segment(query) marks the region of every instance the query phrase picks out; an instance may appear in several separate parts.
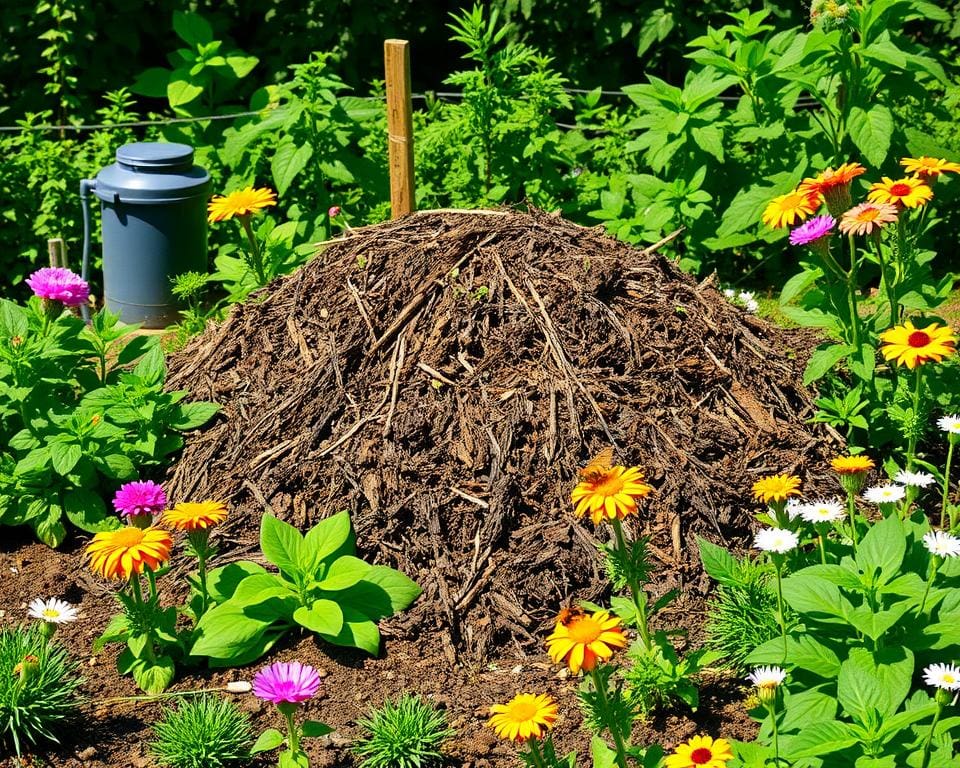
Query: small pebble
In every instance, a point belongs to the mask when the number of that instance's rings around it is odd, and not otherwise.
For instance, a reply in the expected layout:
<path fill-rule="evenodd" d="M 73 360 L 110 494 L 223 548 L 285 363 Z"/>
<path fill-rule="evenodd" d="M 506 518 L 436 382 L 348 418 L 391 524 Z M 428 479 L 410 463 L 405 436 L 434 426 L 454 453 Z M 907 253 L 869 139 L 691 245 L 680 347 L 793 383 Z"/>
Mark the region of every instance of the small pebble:
<path fill-rule="evenodd" d="M 96 754 L 96 750 L 94 746 L 89 746 L 84 749 L 75 753 L 77 758 L 82 761 L 86 761 L 92 759 Z"/>
<path fill-rule="evenodd" d="M 518 675 L 522 673 L 523 669 L 523 665 L 519 665 L 514 666 L 510 672 L 514 675 Z"/>

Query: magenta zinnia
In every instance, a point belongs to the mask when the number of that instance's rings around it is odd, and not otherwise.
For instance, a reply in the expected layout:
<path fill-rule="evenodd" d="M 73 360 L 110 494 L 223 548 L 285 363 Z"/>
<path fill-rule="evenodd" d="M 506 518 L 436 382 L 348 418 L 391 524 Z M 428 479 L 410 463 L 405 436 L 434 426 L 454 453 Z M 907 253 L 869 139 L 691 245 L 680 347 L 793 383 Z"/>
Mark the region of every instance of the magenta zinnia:
<path fill-rule="evenodd" d="M 320 685 L 320 676 L 314 668 L 298 661 L 291 662 L 277 662 L 259 671 L 255 676 L 253 682 L 253 692 L 257 697 L 275 704 L 290 703 L 298 704 L 311 698 L 318 692 Z"/>
<path fill-rule="evenodd" d="M 808 245 L 822 238 L 829 236 L 836 225 L 836 221 L 831 215 L 822 215 L 816 217 L 793 229 L 790 234 L 789 240 L 792 245 Z"/>
<path fill-rule="evenodd" d="M 120 517 L 151 516 L 159 514 L 165 510 L 167 503 L 167 497 L 161 486 L 150 480 L 146 481 L 134 481 L 122 485 L 113 498 L 113 504 Z"/>
<path fill-rule="evenodd" d="M 45 267 L 36 271 L 25 281 L 35 294 L 40 298 L 59 302 L 66 306 L 79 306 L 87 303 L 89 296 L 89 286 L 82 278 L 66 268 L 54 267 Z"/>

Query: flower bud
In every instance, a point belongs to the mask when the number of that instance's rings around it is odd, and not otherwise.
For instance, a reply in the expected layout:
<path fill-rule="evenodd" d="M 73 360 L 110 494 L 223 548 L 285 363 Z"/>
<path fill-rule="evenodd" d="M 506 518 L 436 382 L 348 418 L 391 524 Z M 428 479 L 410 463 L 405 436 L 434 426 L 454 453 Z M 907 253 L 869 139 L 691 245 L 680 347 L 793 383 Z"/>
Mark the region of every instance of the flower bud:
<path fill-rule="evenodd" d="M 227 691 L 231 693 L 247 693 L 252 690 L 252 686 L 250 682 L 243 680 L 229 682 L 226 687 Z"/>
<path fill-rule="evenodd" d="M 342 209 L 338 206 L 331 206 L 328 210 L 328 216 L 331 218 L 335 218 L 340 215 Z"/>

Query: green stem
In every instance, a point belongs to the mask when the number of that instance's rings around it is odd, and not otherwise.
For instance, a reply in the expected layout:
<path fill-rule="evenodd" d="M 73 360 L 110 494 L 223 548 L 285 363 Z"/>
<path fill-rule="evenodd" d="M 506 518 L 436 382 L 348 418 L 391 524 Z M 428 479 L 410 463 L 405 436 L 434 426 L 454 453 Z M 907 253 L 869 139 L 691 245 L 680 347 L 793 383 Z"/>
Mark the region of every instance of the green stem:
<path fill-rule="evenodd" d="M 250 246 L 250 259 L 253 270 L 259 286 L 265 286 L 267 281 L 263 266 L 261 251 L 258 243 L 252 229 L 250 213 L 238 217 L 242 225 L 248 239 Z"/>
<path fill-rule="evenodd" d="M 858 538 L 856 524 L 856 515 L 854 494 L 848 490 L 847 495 L 848 510 L 851 532 L 851 538 L 854 556 L 857 554 Z"/>
<path fill-rule="evenodd" d="M 848 237 L 848 242 L 850 253 L 850 268 L 847 278 L 847 290 L 851 325 L 852 343 L 859 352 L 860 347 L 860 322 L 857 301 L 857 268 L 855 239 L 852 233 Z"/>
<path fill-rule="evenodd" d="M 823 565 L 827 564 L 826 553 L 825 548 L 824 535 L 821 529 L 818 533 L 818 542 L 821 555 L 821 561 Z"/>
<path fill-rule="evenodd" d="M 147 577 L 149 589 L 150 597 L 151 600 L 156 600 L 158 595 L 156 583 L 156 576 L 150 568 L 146 567 L 145 566 L 144 571 Z"/>
<path fill-rule="evenodd" d="M 527 741 L 529 747 L 533 765 L 537 768 L 547 768 L 545 761 L 541 752 L 536 738 L 531 737 Z"/>
<path fill-rule="evenodd" d="M 895 294 L 895 286 L 894 281 L 896 277 L 888 278 L 886 262 L 884 258 L 882 247 L 878 238 L 871 238 L 875 244 L 880 267 L 882 284 L 890 307 L 890 316 L 889 327 L 896 325 L 899 321 L 899 311 Z"/>
<path fill-rule="evenodd" d="M 918 617 L 923 617 L 925 606 L 932 584 L 935 579 L 939 566 L 939 558 L 935 555 L 931 555 L 931 563 L 926 586 L 918 611 Z"/>
<path fill-rule="evenodd" d="M 626 564 L 626 575 L 632 598 L 636 608 L 638 621 L 638 628 L 643 645 L 647 650 L 652 647 L 649 633 L 648 620 L 646 610 L 646 594 L 641 590 L 636 578 L 632 562 L 626 544 L 621 522 L 618 518 L 614 518 L 612 522 L 618 547 L 622 562 Z"/>
<path fill-rule="evenodd" d="M 778 617 L 782 633 L 784 648 L 784 658 L 783 663 L 786 664 L 788 652 L 787 637 L 782 586 L 781 563 L 775 560 L 777 581 L 777 591 Z"/>
<path fill-rule="evenodd" d="M 288 745 L 291 752 L 295 755 L 299 752 L 299 734 L 294 717 L 296 709 L 296 705 L 291 705 L 280 709 L 285 718 L 287 724 L 288 734 Z"/>
<path fill-rule="evenodd" d="M 945 466 L 942 497 L 940 523 L 940 527 L 943 528 L 946 520 L 946 511 L 949 493 L 949 483 L 954 447 L 954 441 L 951 434 L 948 438 L 948 451 Z M 950 530 L 952 531 L 954 527 L 954 515 L 951 511 L 950 520 Z"/>
<path fill-rule="evenodd" d="M 920 429 L 919 409 L 922 384 L 922 365 L 918 364 L 916 368 L 915 377 L 915 386 L 913 394 L 913 409 L 914 421 L 908 439 L 908 445 L 906 467 L 908 472 L 913 470 L 915 457 L 917 440 Z"/>
<path fill-rule="evenodd" d="M 206 552 L 198 552 L 198 580 L 200 588 L 201 602 L 201 609 L 197 621 L 206 613 L 209 600 L 207 583 L 206 560 Z"/>
<path fill-rule="evenodd" d="M 627 768 L 626 749 L 622 734 L 620 732 L 618 724 L 614 723 L 610 713 L 610 708 L 606 688 L 599 675 L 597 665 L 590 672 L 601 707 L 603 723 L 613 738 L 615 744 L 617 764 L 621 768 Z"/>
<path fill-rule="evenodd" d="M 777 766 L 780 764 L 779 748 L 779 730 L 777 720 L 776 709 L 775 704 L 771 704 L 768 709 L 770 713 L 772 725 L 772 730 L 774 753 L 774 765 Z"/>
<path fill-rule="evenodd" d="M 928 768 L 932 743 L 933 736 L 943 711 L 943 706 L 938 704 L 938 709 L 932 723 L 924 745 L 922 761 L 921 762 L 921 768 Z"/>

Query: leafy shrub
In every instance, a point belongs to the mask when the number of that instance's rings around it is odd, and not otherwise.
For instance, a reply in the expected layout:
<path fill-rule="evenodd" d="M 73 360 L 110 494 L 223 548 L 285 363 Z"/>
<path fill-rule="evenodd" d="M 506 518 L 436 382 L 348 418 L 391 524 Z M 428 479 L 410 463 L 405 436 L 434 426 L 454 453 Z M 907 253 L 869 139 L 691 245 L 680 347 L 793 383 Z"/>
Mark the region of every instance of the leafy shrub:
<path fill-rule="evenodd" d="M 252 741 L 251 727 L 248 715 L 238 709 L 232 701 L 207 694 L 198 697 L 183 699 L 176 708 L 164 708 L 161 718 L 153 727 L 155 737 L 148 747 L 160 765 L 175 768 L 223 768 L 247 759 Z"/>
<path fill-rule="evenodd" d="M 455 731 L 447 727 L 445 714 L 430 703 L 415 695 L 404 694 L 395 702 L 387 699 L 381 707 L 372 709 L 366 717 L 356 721 L 365 732 L 354 747 L 354 752 L 362 758 L 361 767 L 366 768 L 420 768 L 440 762 L 442 758 L 441 747 L 443 742 L 454 735 Z"/>
<path fill-rule="evenodd" d="M 270 515 L 262 516 L 260 546 L 264 557 L 280 571 L 272 574 L 256 563 L 241 560 L 208 573 L 209 595 L 216 604 L 198 621 L 192 655 L 208 656 L 214 666 L 235 666 L 249 663 L 266 653 L 288 630 L 298 625 L 334 644 L 360 648 L 372 654 L 378 653 L 380 638 L 377 622 L 406 608 L 419 596 L 421 589 L 404 574 L 386 566 L 372 566 L 355 556 L 355 540 L 349 515 L 345 510 L 321 521 L 303 536 L 297 529 Z"/>
<path fill-rule="evenodd" d="M 75 715 L 79 701 L 76 692 L 81 680 L 78 674 L 78 665 L 69 658 L 65 649 L 54 641 L 49 642 L 40 625 L 34 625 L 28 628 L 16 627 L 0 629 L 0 740 L 11 745 L 18 756 L 26 745 L 35 745 L 45 741 L 58 741 L 56 731 Z"/>

